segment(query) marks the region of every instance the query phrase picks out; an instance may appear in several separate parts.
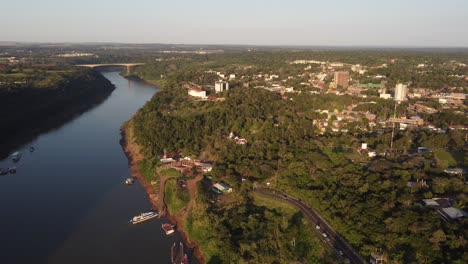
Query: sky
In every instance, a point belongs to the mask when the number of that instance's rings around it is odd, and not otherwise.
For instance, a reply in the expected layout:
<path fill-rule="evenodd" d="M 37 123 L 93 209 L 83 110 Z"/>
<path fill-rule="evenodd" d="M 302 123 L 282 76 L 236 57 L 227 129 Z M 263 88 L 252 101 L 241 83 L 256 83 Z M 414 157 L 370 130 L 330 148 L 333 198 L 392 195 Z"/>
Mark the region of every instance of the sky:
<path fill-rule="evenodd" d="M 0 41 L 39 42 L 108 42 L 133 43 L 202 44 L 290 45 L 325 46 L 381 46 L 468 47 L 468 0 L 462 0 L 270 0 L 171 0 L 165 1 L 151 0 L 1 0 L 0 9 Z"/>

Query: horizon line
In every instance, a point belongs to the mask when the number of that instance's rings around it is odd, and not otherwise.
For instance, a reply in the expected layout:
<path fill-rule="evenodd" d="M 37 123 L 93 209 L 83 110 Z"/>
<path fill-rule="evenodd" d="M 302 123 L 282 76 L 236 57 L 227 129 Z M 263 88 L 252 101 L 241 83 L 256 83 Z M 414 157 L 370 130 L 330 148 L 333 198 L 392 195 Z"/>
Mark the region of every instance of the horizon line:
<path fill-rule="evenodd" d="M 292 48 L 296 47 L 300 48 L 311 47 L 320 47 L 343 48 L 453 48 L 457 48 L 468 49 L 468 46 L 442 45 L 384 45 L 362 44 L 347 44 L 343 45 L 335 44 L 247 44 L 243 43 L 231 44 L 219 44 L 213 43 L 209 44 L 193 43 L 175 43 L 153 42 L 123 42 L 101 41 L 31 41 L 7 41 L 0 40 L 0 44 L 70 44 L 82 44 L 86 45 L 99 44 L 104 45 L 104 44 L 127 45 L 168 45 L 191 46 L 233 46 L 250 47 L 248 46 L 257 47 L 285 47 Z"/>

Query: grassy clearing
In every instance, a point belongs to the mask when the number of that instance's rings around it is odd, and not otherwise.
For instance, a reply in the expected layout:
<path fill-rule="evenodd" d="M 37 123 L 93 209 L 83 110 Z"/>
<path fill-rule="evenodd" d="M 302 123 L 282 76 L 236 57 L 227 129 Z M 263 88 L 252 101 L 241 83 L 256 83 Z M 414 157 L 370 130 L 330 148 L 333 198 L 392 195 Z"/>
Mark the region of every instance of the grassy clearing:
<path fill-rule="evenodd" d="M 453 156 L 449 152 L 442 150 L 435 150 L 434 153 L 435 155 L 439 161 L 440 167 L 444 169 L 448 167 L 456 166 L 457 164 L 457 162 Z"/>
<path fill-rule="evenodd" d="M 145 180 L 149 182 L 154 181 L 158 181 L 159 179 L 155 172 L 156 168 L 156 162 L 155 162 L 152 160 L 144 159 L 146 160 L 141 161 L 138 165 L 140 169 L 142 175 Z"/>
<path fill-rule="evenodd" d="M 26 74 L 22 73 L 11 73 L 7 74 L 0 74 L 1 77 L 14 78 L 23 78 L 27 76 Z"/>
<path fill-rule="evenodd" d="M 175 179 L 168 179 L 165 183 L 164 198 L 170 212 L 173 214 L 177 213 L 179 211 L 188 204 L 190 200 L 190 196 L 188 192 L 188 190 L 177 190 L 177 180 Z"/>
<path fill-rule="evenodd" d="M 213 259 L 213 256 L 217 256 L 219 253 L 219 249 L 223 246 L 219 245 L 225 243 L 224 241 L 220 241 L 216 236 L 216 230 L 214 230 L 212 220 L 204 212 L 205 206 L 201 203 L 195 199 L 194 204 L 192 209 L 189 213 L 187 219 L 184 224 L 184 227 L 188 234 L 191 240 L 197 243 L 204 257 L 209 261 Z"/>
<path fill-rule="evenodd" d="M 297 212 L 299 211 L 299 210 L 290 204 L 286 202 L 277 199 L 273 199 L 267 196 L 263 195 L 259 193 L 253 193 L 254 201 L 255 204 L 259 206 L 264 206 L 273 209 L 278 209 L 288 214 L 288 215 L 292 215 Z"/>
<path fill-rule="evenodd" d="M 177 177 L 182 177 L 183 175 L 176 170 L 174 169 L 164 169 L 160 171 L 161 174 L 166 176 Z"/>

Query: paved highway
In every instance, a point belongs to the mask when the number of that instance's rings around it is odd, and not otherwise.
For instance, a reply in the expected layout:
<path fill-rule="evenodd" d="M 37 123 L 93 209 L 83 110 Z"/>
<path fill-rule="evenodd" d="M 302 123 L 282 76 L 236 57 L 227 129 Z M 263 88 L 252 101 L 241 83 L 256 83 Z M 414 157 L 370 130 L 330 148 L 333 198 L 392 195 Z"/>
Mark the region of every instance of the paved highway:
<path fill-rule="evenodd" d="M 269 188 L 257 187 L 256 191 L 264 195 L 270 196 L 270 197 L 283 200 L 291 204 L 299 209 L 320 233 L 326 244 L 333 248 L 338 255 L 344 259 L 349 261 L 349 263 L 357 264 L 366 263 L 362 256 L 334 230 L 331 227 L 316 211 L 299 199 L 296 198 L 276 190 Z M 321 228 L 317 229 L 317 225 Z"/>

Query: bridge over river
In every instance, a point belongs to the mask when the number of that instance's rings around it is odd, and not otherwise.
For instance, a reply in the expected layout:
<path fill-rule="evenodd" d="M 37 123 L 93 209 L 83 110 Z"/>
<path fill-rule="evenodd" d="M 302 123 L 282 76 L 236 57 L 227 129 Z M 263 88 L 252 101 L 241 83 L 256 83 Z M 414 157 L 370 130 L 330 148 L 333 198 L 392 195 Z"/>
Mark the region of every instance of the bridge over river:
<path fill-rule="evenodd" d="M 82 67 L 93 68 L 111 66 L 119 66 L 126 67 L 127 71 L 127 74 L 130 74 L 131 70 L 131 67 L 143 65 L 146 63 L 105 63 L 103 64 L 80 64 L 75 66 Z"/>

